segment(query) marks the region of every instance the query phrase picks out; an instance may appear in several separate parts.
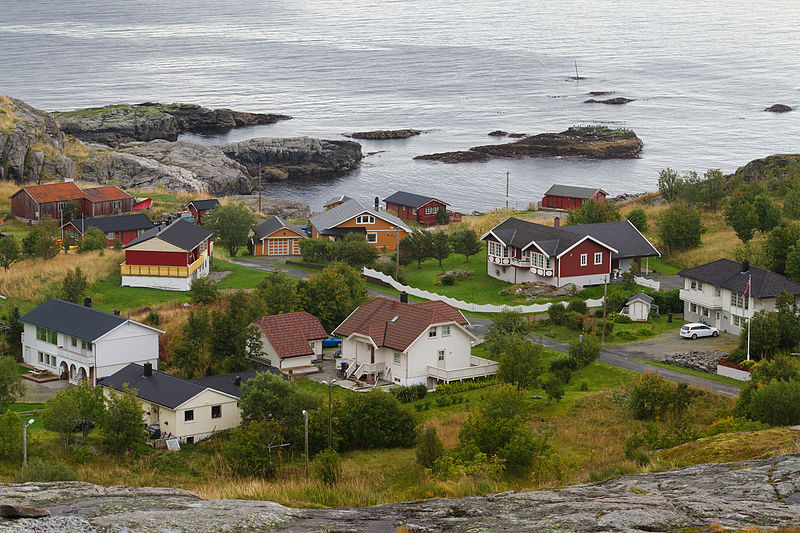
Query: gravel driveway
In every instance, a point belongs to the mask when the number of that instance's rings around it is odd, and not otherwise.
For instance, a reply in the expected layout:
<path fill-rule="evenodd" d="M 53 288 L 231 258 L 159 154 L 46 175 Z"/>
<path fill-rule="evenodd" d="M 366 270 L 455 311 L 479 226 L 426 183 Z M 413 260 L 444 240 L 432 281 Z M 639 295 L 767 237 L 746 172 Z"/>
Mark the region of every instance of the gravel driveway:
<path fill-rule="evenodd" d="M 665 353 L 696 351 L 730 351 L 738 346 L 739 338 L 722 332 L 718 337 L 707 337 L 694 340 L 681 338 L 677 331 L 662 334 L 652 338 L 627 344 L 612 345 L 608 346 L 616 353 L 632 359 L 652 360 L 661 361 Z"/>

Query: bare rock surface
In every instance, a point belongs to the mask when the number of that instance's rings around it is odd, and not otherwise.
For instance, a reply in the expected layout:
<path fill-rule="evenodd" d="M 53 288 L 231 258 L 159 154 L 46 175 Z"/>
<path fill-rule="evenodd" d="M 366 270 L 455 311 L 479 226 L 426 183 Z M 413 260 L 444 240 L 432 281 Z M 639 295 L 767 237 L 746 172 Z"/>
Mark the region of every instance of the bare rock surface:
<path fill-rule="evenodd" d="M 13 519 L 20 518 L 42 518 L 40 517 L 50 516 L 50 511 L 31 506 L 0 503 L 0 517 Z"/>
<path fill-rule="evenodd" d="M 666 531 L 707 526 L 715 522 L 726 528 L 774 528 L 795 524 L 800 512 L 800 454 L 746 462 L 700 465 L 667 472 L 624 476 L 603 482 L 570 486 L 562 489 L 450 499 L 442 498 L 351 509 L 296 509 L 265 501 L 203 500 L 185 490 L 166 488 L 103 487 L 80 482 L 0 484 L 0 500 L 18 505 L 31 505 L 50 510 L 54 516 L 0 523 L 0 530 L 28 533 L 63 531 L 135 533 L 154 532 L 182 533 L 280 531 L 396 531 L 400 526 L 412 531 L 452 531 L 621 532 Z"/>
<path fill-rule="evenodd" d="M 716 373 L 717 367 L 717 361 L 722 358 L 727 358 L 728 353 L 719 351 L 692 351 L 686 352 L 665 353 L 663 357 L 664 362 L 670 364 L 699 371 L 711 373 Z"/>
<path fill-rule="evenodd" d="M 791 111 L 793 108 L 790 106 L 783 104 L 775 104 L 763 110 L 767 112 L 783 113 Z"/>
<path fill-rule="evenodd" d="M 414 136 L 420 135 L 424 131 L 413 129 L 398 129 L 396 130 L 379 130 L 360 132 L 356 132 L 345 134 L 346 137 L 369 140 L 382 140 L 405 139 Z"/>
<path fill-rule="evenodd" d="M 262 197 L 260 212 L 267 216 L 277 216 L 284 220 L 308 219 L 311 215 L 310 205 L 294 200 Z M 234 195 L 228 196 L 228 200 L 243 204 L 255 211 L 259 210 L 259 202 L 257 193 L 250 195 Z"/>

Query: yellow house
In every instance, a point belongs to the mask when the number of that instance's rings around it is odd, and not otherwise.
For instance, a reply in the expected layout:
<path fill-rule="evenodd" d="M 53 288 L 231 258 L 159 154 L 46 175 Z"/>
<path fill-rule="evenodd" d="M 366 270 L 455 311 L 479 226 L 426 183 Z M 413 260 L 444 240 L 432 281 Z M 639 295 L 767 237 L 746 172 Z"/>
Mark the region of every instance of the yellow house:
<path fill-rule="evenodd" d="M 365 241 L 379 250 L 388 252 L 396 250 L 400 241 L 411 233 L 411 229 L 399 218 L 386 212 L 368 208 L 355 199 L 349 199 L 341 204 L 311 218 L 310 222 L 313 238 L 328 238 L 332 240 L 343 237 L 350 233 L 356 233 L 364 235 Z"/>
<path fill-rule="evenodd" d="M 98 385 L 107 387 L 107 395 L 113 390 L 122 391 L 125 384 L 131 389 L 135 389 L 142 403 L 144 425 L 158 424 L 163 437 L 178 439 L 183 442 L 193 443 L 216 432 L 237 427 L 241 421 L 241 414 L 238 405 L 241 385 L 258 373 L 253 371 L 187 380 L 152 369 L 151 365 L 130 364 L 114 374 L 98 381 Z"/>

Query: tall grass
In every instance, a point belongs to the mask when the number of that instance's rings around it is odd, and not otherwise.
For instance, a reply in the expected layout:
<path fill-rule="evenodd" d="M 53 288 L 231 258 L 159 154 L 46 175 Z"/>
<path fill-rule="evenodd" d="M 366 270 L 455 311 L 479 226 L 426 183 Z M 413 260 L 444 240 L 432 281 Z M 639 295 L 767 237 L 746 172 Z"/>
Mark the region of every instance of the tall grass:
<path fill-rule="evenodd" d="M 14 129 L 16 121 L 18 120 L 14 111 L 15 107 L 10 98 L 4 95 L 0 95 L 0 133 L 9 133 Z"/>

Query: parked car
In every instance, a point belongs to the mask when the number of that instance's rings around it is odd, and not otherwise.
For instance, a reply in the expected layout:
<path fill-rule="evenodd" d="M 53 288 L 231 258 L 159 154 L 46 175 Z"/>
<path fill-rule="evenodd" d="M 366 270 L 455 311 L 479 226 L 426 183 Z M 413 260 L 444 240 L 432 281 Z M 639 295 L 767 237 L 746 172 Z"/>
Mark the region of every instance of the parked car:
<path fill-rule="evenodd" d="M 717 328 L 701 323 L 690 323 L 682 326 L 680 330 L 680 335 L 685 338 L 696 339 L 699 337 L 716 337 L 720 334 Z"/>
<path fill-rule="evenodd" d="M 322 341 L 322 344 L 323 348 L 337 347 L 341 345 L 342 340 L 339 338 L 329 335 L 327 338 Z"/>

